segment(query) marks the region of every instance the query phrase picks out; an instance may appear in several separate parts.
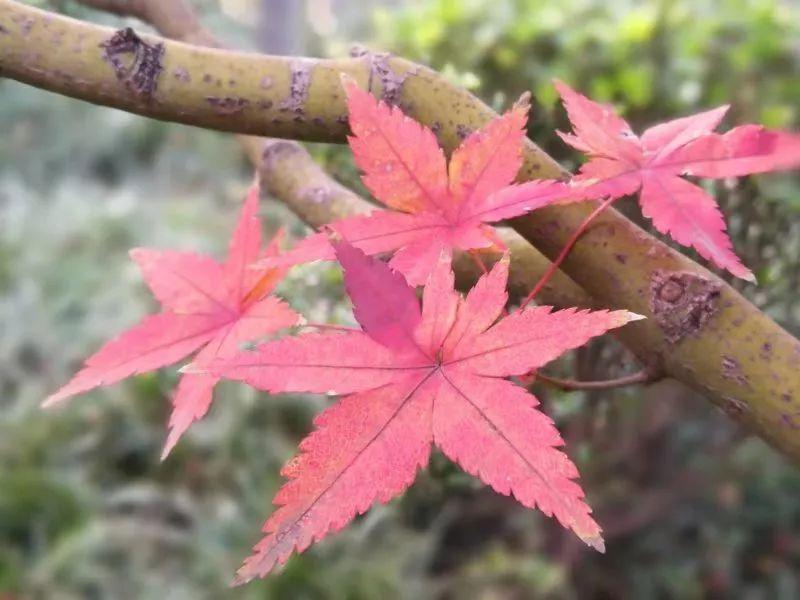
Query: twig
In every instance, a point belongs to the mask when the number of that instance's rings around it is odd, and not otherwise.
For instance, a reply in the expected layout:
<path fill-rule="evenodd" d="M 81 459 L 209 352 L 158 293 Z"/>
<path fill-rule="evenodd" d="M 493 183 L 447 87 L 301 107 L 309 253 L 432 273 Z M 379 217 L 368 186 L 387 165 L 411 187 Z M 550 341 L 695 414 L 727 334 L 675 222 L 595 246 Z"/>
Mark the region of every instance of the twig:
<path fill-rule="evenodd" d="M 488 270 L 480 255 L 475 250 L 470 250 L 469 254 L 471 258 L 478 268 L 480 272 L 484 275 L 488 274 Z"/>
<path fill-rule="evenodd" d="M 617 388 L 640 384 L 652 383 L 660 378 L 648 369 L 643 369 L 636 373 L 609 380 L 587 381 L 582 381 L 558 378 L 537 372 L 535 377 L 534 382 L 538 380 L 566 391 L 589 390 L 600 390 Z"/>

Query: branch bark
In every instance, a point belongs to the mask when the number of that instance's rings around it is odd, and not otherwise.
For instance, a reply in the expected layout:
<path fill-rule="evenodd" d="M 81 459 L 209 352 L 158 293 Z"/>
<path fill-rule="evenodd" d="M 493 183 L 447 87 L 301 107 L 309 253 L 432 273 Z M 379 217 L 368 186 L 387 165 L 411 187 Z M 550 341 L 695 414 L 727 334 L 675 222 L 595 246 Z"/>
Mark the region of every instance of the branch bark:
<path fill-rule="evenodd" d="M 336 181 L 320 168 L 306 150 L 297 142 L 239 134 L 237 139 L 260 176 L 268 192 L 288 206 L 302 221 L 316 229 L 334 220 L 373 210 L 373 205 Z M 120 16 L 137 18 L 151 25 L 166 37 L 207 47 L 222 48 L 223 44 L 208 30 L 204 28 L 190 4 L 184 0 L 79 0 L 81 4 Z M 509 292 L 512 298 L 522 299 L 551 265 L 550 261 L 514 231 L 507 228 L 500 228 L 499 233 L 510 252 Z M 544 303 L 559 307 L 592 307 L 592 302 L 588 295 L 564 273 L 558 272 L 547 286 L 543 288 L 540 298 Z M 466 254 L 458 253 L 455 259 L 456 283 L 463 289 L 470 289 L 481 273 Z M 486 258 L 491 265 L 501 258 L 500 254 L 486 252 Z"/>
<path fill-rule="evenodd" d="M 202 48 L 149 36 L 134 36 L 46 13 L 9 0 L 0 0 L 0 74 L 44 89 L 155 118 L 233 132 L 342 143 L 346 132 L 345 106 L 338 75 L 344 71 L 388 101 L 400 103 L 411 116 L 435 129 L 443 146 L 451 151 L 465 134 L 496 116 L 487 106 L 466 91 L 456 88 L 430 69 L 388 55 L 366 54 L 342 60 L 275 57 Z M 648 235 L 612 209 L 599 218 L 579 241 L 562 267 L 589 294 L 596 305 L 633 310 L 651 318 L 626 326 L 622 339 L 651 368 L 657 368 L 701 391 L 736 420 L 743 423 L 796 462 L 800 463 L 800 343 L 715 275 Z M 596 205 L 586 204 L 542 210 L 510 222 L 514 229 L 550 258 L 556 255 L 574 229 Z M 531 142 L 527 143 L 520 179 L 565 176 L 562 169 Z"/>

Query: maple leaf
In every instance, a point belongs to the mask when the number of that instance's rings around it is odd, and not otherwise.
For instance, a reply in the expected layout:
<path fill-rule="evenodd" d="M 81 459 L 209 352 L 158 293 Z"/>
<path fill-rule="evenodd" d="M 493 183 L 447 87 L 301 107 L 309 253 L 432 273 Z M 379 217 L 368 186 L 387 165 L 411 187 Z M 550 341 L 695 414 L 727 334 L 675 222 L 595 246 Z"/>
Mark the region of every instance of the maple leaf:
<path fill-rule="evenodd" d="M 253 261 L 277 254 L 281 234 L 277 235 L 262 254 L 261 224 L 256 215 L 259 195 L 258 185 L 254 185 L 249 192 L 230 243 L 227 260 L 222 264 L 210 257 L 192 253 L 139 248 L 131 251 L 131 256 L 138 265 L 146 282 L 164 309 L 161 313 L 149 316 L 105 345 L 89 359 L 72 380 L 45 400 L 44 406 L 51 406 L 71 396 L 176 362 L 198 350 L 197 361 L 234 355 L 242 343 L 295 324 L 299 317 L 286 303 L 269 294 L 283 276 L 282 269 L 252 268 Z M 213 389 L 219 378 L 207 375 L 183 375 L 172 398 L 173 408 L 169 423 L 169 431 L 162 458 L 166 456 L 191 423 L 203 417 L 210 407 Z"/>
<path fill-rule="evenodd" d="M 424 289 L 421 309 L 413 290 L 399 273 L 345 242 L 332 242 L 361 330 L 336 333 L 308 334 L 264 343 L 252 351 L 244 351 L 230 359 L 192 365 L 185 369 L 240 380 L 265 391 L 334 393 L 346 395 L 315 419 L 315 430 L 300 445 L 300 453 L 281 471 L 288 481 L 273 499 L 277 508 L 264 526 L 265 535 L 238 573 L 238 584 L 265 573 L 330 532 L 341 529 L 357 514 L 365 512 L 375 501 L 386 502 L 410 486 L 418 469 L 426 466 L 432 443 L 468 472 L 478 477 L 502 494 L 512 495 L 524 505 L 552 515 L 592 547 L 603 550 L 601 532 L 582 496 L 575 465 L 557 447 L 564 444 L 551 419 L 536 409 L 538 400 L 524 389 L 502 378 L 526 374 L 605 331 L 642 317 L 623 311 L 587 311 L 572 309 L 553 312 L 551 307 L 533 307 L 499 319 L 507 300 L 508 255 L 483 276 L 464 299 L 454 289 L 454 277 L 447 255 L 440 257 Z"/>
<path fill-rule="evenodd" d="M 572 183 L 584 186 L 583 198 L 619 197 L 640 191 L 640 201 L 643 214 L 652 220 L 656 229 L 683 245 L 693 247 L 701 256 L 741 278 L 755 282 L 753 274 L 737 257 L 727 234 L 724 219 L 714 198 L 702 188 L 681 178 L 683 175 L 710 178 L 726 178 L 795 167 L 800 163 L 800 136 L 755 125 L 739 126 L 723 134 L 713 133 L 729 108 L 725 106 L 651 127 L 640 137 L 634 134 L 628 123 L 618 116 L 610 106 L 591 101 L 562 82 L 555 82 L 573 127 L 574 134 L 558 132 L 565 142 L 588 155 L 590 160 L 583 165 Z M 527 194 L 525 183 L 501 193 L 500 201 L 524 199 Z M 534 186 L 530 192 L 535 195 L 538 191 Z"/>
<path fill-rule="evenodd" d="M 363 172 L 363 181 L 371 193 L 389 209 L 337 221 L 326 227 L 370 255 L 397 250 L 390 263 L 413 285 L 423 285 L 442 252 L 450 256 L 454 249 L 504 247 L 489 223 L 516 216 L 569 196 L 572 190 L 562 182 L 542 180 L 530 185 L 525 199 L 506 202 L 496 202 L 492 194 L 512 182 L 521 165 L 524 132 L 529 104 L 524 98 L 509 111 L 468 136 L 452 156 L 448 165 L 432 131 L 403 114 L 400 109 L 377 101 L 350 79 L 343 78 L 348 104 L 350 128 L 354 134 L 348 138 L 356 164 Z M 334 260 L 334 252 L 324 232 L 306 238 L 271 264 L 291 265 L 321 259 Z"/>

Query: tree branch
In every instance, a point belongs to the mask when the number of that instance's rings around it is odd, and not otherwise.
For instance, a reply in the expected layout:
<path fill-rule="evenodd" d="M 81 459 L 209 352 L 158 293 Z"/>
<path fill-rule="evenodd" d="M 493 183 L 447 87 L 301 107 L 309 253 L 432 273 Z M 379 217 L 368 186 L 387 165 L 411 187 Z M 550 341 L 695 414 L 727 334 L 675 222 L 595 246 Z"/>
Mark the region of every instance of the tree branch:
<path fill-rule="evenodd" d="M 318 228 L 334 220 L 373 210 L 374 206 L 329 176 L 298 143 L 290 141 L 238 134 L 238 139 L 269 193 L 283 202 L 302 220 L 313 228 Z M 222 48 L 223 46 L 212 33 L 203 27 L 192 7 L 184 0 L 78 0 L 84 5 L 125 17 L 134 17 L 150 24 L 167 37 L 209 47 Z M 550 261 L 512 230 L 503 227 L 498 232 L 511 253 L 509 292 L 512 298 L 523 298 L 531 286 L 551 265 Z M 591 307 L 591 301 L 587 294 L 565 274 L 559 272 L 554 280 L 542 292 L 541 299 L 548 304 L 560 307 L 578 306 Z M 463 253 L 457 253 L 454 266 L 461 289 L 470 289 L 481 273 Z M 499 253 L 485 253 L 492 264 L 501 258 Z"/>
<path fill-rule="evenodd" d="M 411 116 L 435 129 L 442 145 L 451 151 L 465 134 L 496 116 L 487 106 L 466 91 L 454 87 L 435 72 L 399 58 L 371 54 L 340 60 L 275 57 L 201 48 L 148 36 L 137 36 L 53 15 L 9 0 L 0 0 L 0 74 L 44 89 L 156 118 L 227 131 L 319 141 L 344 142 L 346 129 L 345 106 L 338 75 L 344 71 L 388 101 L 400 103 Z M 792 459 L 800 463 L 800 343 L 715 275 L 651 237 L 612 209 L 603 214 L 579 240 L 562 268 L 590 294 L 595 304 L 632 310 L 651 318 L 626 326 L 619 337 L 648 365 L 652 365 L 699 390 L 737 420 L 744 423 Z M 585 204 L 541 210 L 510 222 L 513 227 L 547 256 L 555 257 L 572 232 L 596 204 Z M 527 143 L 520 179 L 564 176 L 562 169 L 531 142 Z"/>

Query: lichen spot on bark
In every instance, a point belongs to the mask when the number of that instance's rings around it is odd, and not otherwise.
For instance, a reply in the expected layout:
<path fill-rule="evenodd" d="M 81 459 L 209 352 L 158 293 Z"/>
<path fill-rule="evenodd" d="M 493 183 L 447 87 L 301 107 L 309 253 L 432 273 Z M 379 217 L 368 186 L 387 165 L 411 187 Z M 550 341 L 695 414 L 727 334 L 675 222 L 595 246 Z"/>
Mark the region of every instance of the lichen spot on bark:
<path fill-rule="evenodd" d="M 311 73 L 313 66 L 312 62 L 304 59 L 296 59 L 291 62 L 290 67 L 291 72 L 289 93 L 280 106 L 281 111 L 288 111 L 293 113 L 297 116 L 303 116 L 305 112 L 305 104 L 307 100 L 311 81 Z"/>
<path fill-rule="evenodd" d="M 700 331 L 717 311 L 721 287 L 720 283 L 690 272 L 674 272 L 656 269 L 652 274 L 650 282 L 650 309 L 655 320 L 670 343 L 676 343 L 689 335 L 693 335 Z"/>
<path fill-rule="evenodd" d="M 128 89 L 139 97 L 147 101 L 152 97 L 157 88 L 158 79 L 163 69 L 162 61 L 164 53 L 164 47 L 162 43 L 150 44 L 139 37 L 132 28 L 128 27 L 115 32 L 111 38 L 100 44 L 105 59 L 112 67 L 118 80 L 122 81 Z"/>

